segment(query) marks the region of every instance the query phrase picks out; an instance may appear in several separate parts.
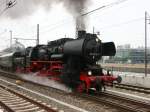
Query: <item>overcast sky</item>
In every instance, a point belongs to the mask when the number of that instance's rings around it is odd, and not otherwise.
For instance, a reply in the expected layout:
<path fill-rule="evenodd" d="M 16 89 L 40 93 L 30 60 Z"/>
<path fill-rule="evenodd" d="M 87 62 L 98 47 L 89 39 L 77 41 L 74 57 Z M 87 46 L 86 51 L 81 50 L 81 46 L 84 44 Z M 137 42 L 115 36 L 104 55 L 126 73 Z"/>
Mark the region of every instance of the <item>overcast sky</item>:
<path fill-rule="evenodd" d="M 46 44 L 47 41 L 62 38 L 65 36 L 75 38 L 75 21 L 72 16 L 67 10 L 62 3 L 58 3 L 52 4 L 50 8 L 47 8 L 46 4 L 41 5 L 37 4 L 33 5 L 29 4 L 21 4 L 21 1 L 33 1 L 31 0 L 17 0 L 17 4 L 13 7 L 8 9 L 2 13 L 2 12 L 6 6 L 5 1 L 7 0 L 0 0 L 0 42 L 1 42 L 0 46 L 0 50 L 9 46 L 10 40 L 9 31 L 12 30 L 14 38 L 29 38 L 36 39 L 36 25 L 40 23 L 40 44 Z M 127 0 L 117 5 L 112 5 L 112 7 L 108 7 L 94 12 L 84 17 L 86 21 L 86 30 L 91 33 L 94 26 L 96 32 L 100 32 L 99 38 L 104 42 L 113 41 L 117 44 L 115 45 L 129 44 L 133 47 L 144 46 L 144 14 L 146 10 L 150 14 L 150 0 Z M 84 13 L 89 11 L 108 4 L 115 2 L 119 0 L 91 0 L 87 4 L 87 9 L 83 9 Z M 32 46 L 37 43 L 34 41 L 24 41 L 18 40 L 27 46 Z M 150 45 L 150 35 L 148 34 L 148 46 Z M 150 25 L 148 25 L 148 33 L 150 33 Z M 28 8 L 33 6 L 32 10 Z M 20 14 L 19 16 L 18 11 Z"/>

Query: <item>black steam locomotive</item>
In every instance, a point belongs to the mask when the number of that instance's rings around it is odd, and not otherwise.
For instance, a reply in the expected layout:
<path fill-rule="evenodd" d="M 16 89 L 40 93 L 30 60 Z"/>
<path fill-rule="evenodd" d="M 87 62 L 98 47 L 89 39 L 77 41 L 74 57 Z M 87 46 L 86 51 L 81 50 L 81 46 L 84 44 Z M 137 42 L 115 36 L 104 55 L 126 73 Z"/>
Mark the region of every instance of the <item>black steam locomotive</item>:
<path fill-rule="evenodd" d="M 65 84 L 70 87 L 80 92 L 87 91 L 87 93 L 90 88 L 94 88 L 98 91 L 101 91 L 102 87 L 107 83 L 111 83 L 114 81 L 119 81 L 120 83 L 120 78 L 117 78 L 111 75 L 104 74 L 100 65 L 97 65 L 97 61 L 101 59 L 102 56 L 114 56 L 116 52 L 115 46 L 113 42 L 103 43 L 101 41 L 97 36 L 96 34 L 91 34 L 84 31 L 79 31 L 78 33 L 78 37 L 77 39 L 69 38 L 64 38 L 53 41 L 49 41 L 47 45 L 38 45 L 34 47 L 29 47 L 27 48 L 23 51 L 17 51 L 13 52 L 10 56 L 12 60 L 9 60 L 12 64 L 8 66 L 7 65 L 3 66 L 5 56 L 3 55 L 0 56 L 0 66 L 3 68 L 11 69 L 15 72 L 27 72 L 25 73 L 35 72 L 40 76 L 44 76 L 49 78 L 49 79 L 58 81 Z"/>

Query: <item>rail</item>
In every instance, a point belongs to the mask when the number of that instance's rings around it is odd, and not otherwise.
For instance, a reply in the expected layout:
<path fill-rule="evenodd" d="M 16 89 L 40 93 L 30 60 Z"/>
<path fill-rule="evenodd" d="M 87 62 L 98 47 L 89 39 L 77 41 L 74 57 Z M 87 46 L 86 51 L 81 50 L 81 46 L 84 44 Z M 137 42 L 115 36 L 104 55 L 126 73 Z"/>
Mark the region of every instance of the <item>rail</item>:
<path fill-rule="evenodd" d="M 0 104 L 6 111 L 11 112 L 17 112 L 15 111 L 22 112 L 56 112 L 58 111 L 54 110 L 49 106 L 44 104 L 29 97 L 17 92 L 17 91 L 11 89 L 3 85 L 0 85 Z"/>
<path fill-rule="evenodd" d="M 125 97 L 112 94 L 108 93 L 109 92 L 105 92 L 103 93 L 91 95 L 87 94 L 76 94 L 77 96 L 85 98 L 91 100 L 95 101 L 99 103 L 106 104 L 104 105 L 110 106 L 114 108 L 114 106 L 117 110 L 118 109 L 123 112 L 149 112 L 150 108 L 150 104 L 143 102 L 132 99 Z"/>
<path fill-rule="evenodd" d="M 114 83 L 114 87 L 117 88 L 129 90 L 138 92 L 148 94 L 150 94 L 150 88 L 138 86 L 135 85 L 123 84 Z"/>

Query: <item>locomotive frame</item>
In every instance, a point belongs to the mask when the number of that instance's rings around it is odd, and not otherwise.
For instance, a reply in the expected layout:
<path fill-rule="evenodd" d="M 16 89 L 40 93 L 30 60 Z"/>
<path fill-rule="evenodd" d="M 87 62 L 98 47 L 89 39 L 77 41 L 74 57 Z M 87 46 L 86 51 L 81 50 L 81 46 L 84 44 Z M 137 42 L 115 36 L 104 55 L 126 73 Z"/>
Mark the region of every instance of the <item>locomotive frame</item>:
<path fill-rule="evenodd" d="M 9 57 L 13 60 L 9 60 L 12 64 L 13 65 L 8 67 L 15 72 L 21 73 L 25 73 L 27 74 L 31 72 L 37 72 L 38 77 L 39 76 L 48 77 L 49 79 L 57 81 L 62 83 L 66 85 L 76 91 L 81 92 L 88 92 L 90 88 L 94 88 L 97 92 L 102 91 L 102 88 L 107 84 L 112 84 L 113 82 L 114 81 L 121 82 L 121 77 L 115 77 L 112 75 L 103 73 L 102 70 L 101 66 L 97 65 L 97 61 L 101 59 L 102 56 L 114 56 L 116 52 L 115 46 L 113 42 L 103 43 L 101 41 L 97 36 L 96 34 L 91 34 L 84 31 L 79 31 L 78 33 L 78 37 L 77 39 L 69 38 L 64 38 L 53 41 L 49 41 L 47 45 L 38 45 L 34 47 L 27 47 L 23 53 L 17 52 L 12 52 L 12 55 Z M 1 55 L 0 58 L 0 66 L 3 68 L 7 68 L 7 66 L 3 67 L 2 60 L 7 57 L 4 56 L 6 55 Z"/>

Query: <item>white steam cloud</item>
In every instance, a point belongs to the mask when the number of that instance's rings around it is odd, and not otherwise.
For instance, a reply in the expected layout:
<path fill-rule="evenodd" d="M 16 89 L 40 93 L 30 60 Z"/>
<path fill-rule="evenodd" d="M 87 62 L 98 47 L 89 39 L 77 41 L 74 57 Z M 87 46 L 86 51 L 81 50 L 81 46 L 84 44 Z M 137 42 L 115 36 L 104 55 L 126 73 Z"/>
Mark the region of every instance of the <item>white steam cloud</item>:
<path fill-rule="evenodd" d="M 7 16 L 8 16 L 13 19 L 18 18 L 25 17 L 23 16 L 29 15 L 33 13 L 35 11 L 40 7 L 46 8 L 44 9 L 47 11 L 49 11 L 51 8 L 52 4 L 61 3 L 65 6 L 63 7 L 66 8 L 69 13 L 74 17 L 77 27 L 80 27 L 81 29 L 85 29 L 85 27 L 86 27 L 84 18 L 82 16 L 79 20 L 78 18 L 83 12 L 84 9 L 84 12 L 87 7 L 87 2 L 90 0 L 16 0 L 17 2 L 17 4 L 8 11 Z"/>

